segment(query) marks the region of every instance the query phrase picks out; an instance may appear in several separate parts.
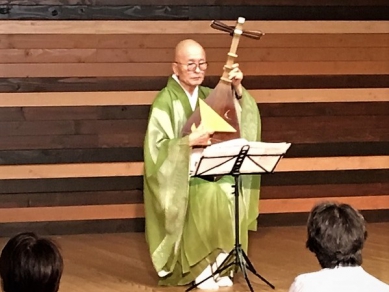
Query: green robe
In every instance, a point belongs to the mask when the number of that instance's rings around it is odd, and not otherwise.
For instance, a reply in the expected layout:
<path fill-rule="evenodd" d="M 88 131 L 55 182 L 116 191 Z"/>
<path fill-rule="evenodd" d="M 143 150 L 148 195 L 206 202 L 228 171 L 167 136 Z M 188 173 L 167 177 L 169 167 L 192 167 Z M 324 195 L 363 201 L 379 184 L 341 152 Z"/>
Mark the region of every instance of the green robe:
<path fill-rule="evenodd" d="M 188 136 L 182 137 L 181 130 L 192 113 L 189 100 L 181 86 L 170 76 L 167 86 L 158 94 L 151 107 L 144 147 L 144 194 L 146 225 L 146 236 L 153 264 L 160 278 L 159 285 L 185 285 L 194 280 L 205 268 L 208 264 L 213 262 L 221 251 L 228 252 L 234 247 L 234 197 L 232 193 L 234 180 L 232 176 L 225 176 L 216 182 L 211 182 L 198 178 L 189 178 L 189 163 L 191 151 Z M 240 238 L 243 248 L 247 251 L 248 237 L 248 230 L 256 230 L 256 219 L 258 215 L 258 208 L 260 176 L 240 176 Z M 260 141 L 260 117 L 255 100 L 244 89 L 242 98 L 239 102 L 242 108 L 241 121 L 241 136 L 250 141 Z M 199 98 L 205 99 L 211 89 L 199 86 Z"/>

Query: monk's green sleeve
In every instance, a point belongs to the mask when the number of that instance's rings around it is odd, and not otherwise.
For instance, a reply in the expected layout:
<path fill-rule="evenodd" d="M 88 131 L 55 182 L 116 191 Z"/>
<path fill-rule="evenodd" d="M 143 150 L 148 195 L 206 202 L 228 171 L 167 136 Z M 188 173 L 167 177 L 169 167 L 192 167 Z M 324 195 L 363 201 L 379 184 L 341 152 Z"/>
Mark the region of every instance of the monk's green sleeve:
<path fill-rule="evenodd" d="M 148 242 L 153 263 L 157 271 L 164 274 L 172 271 L 162 271 L 172 253 L 176 253 L 179 246 L 187 207 L 188 196 L 189 164 L 190 150 L 188 137 L 180 138 L 180 131 L 185 120 L 185 111 L 180 100 L 174 98 L 168 90 L 164 90 L 157 97 L 151 109 L 144 147 L 144 195 L 146 219 L 146 237 Z"/>
<path fill-rule="evenodd" d="M 261 141 L 261 120 L 257 104 L 254 98 L 244 89 L 243 92 L 243 96 L 240 103 L 242 109 L 241 122 L 241 137 L 249 141 Z M 246 213 L 249 230 L 257 230 L 257 222 L 260 192 L 260 175 L 251 176 L 253 175 L 241 175 L 242 183 L 241 191 L 243 195 L 244 202 L 246 209 Z"/>

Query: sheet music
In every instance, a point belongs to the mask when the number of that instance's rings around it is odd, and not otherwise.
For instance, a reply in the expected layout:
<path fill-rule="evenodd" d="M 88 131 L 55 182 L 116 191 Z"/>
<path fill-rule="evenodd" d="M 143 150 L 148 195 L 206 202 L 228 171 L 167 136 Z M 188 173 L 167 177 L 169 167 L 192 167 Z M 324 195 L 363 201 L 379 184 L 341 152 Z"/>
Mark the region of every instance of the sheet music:
<path fill-rule="evenodd" d="M 191 157 L 191 175 L 199 174 L 210 175 L 229 174 L 236 161 L 237 156 L 245 144 L 250 146 L 248 153 L 240 169 L 240 173 L 259 173 L 272 172 L 280 159 L 282 155 L 284 155 L 291 145 L 290 143 L 282 142 L 278 143 L 258 142 L 250 142 L 244 139 L 235 139 L 220 143 L 209 146 L 202 151 L 197 149 L 196 148 Z M 199 166 L 200 159 L 201 161 Z"/>

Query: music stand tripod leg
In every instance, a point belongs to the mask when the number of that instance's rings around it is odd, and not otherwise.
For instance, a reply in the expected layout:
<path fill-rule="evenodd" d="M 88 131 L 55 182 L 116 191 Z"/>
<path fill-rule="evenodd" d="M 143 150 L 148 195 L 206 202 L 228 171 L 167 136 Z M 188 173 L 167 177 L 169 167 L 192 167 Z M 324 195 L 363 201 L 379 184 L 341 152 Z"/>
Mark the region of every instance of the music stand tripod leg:
<path fill-rule="evenodd" d="M 273 289 L 275 289 L 275 286 L 272 284 L 257 272 L 255 268 L 244 251 L 245 250 L 242 250 L 242 254 L 244 258 L 247 269 L 264 282 Z"/>
<path fill-rule="evenodd" d="M 245 261 L 243 255 L 243 251 L 240 246 L 238 252 L 237 256 L 238 262 L 239 263 L 237 263 L 241 270 L 247 284 L 251 292 L 254 292 L 254 290 L 248 277 Z"/>

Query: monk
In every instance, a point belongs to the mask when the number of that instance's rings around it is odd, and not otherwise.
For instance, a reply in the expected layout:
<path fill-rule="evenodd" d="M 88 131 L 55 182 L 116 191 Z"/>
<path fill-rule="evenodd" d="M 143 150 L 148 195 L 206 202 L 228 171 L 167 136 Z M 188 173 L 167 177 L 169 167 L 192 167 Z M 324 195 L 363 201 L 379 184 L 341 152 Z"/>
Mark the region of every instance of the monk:
<path fill-rule="evenodd" d="M 146 236 L 153 264 L 158 274 L 160 285 L 186 285 L 194 281 L 197 283 L 211 275 L 213 269 L 224 260 L 234 245 L 234 198 L 233 192 L 234 177 L 224 176 L 215 182 L 199 178 L 189 177 L 190 157 L 192 147 L 209 145 L 211 134 L 200 125 L 193 133 L 182 137 L 181 130 L 197 106 L 199 98 L 206 99 L 212 89 L 201 86 L 207 67 L 206 55 L 202 46 L 193 40 L 188 39 L 180 42 L 175 48 L 175 59 L 172 65 L 173 75 L 168 79 L 167 86 L 158 93 L 151 107 L 144 147 L 144 194 L 146 225 Z M 256 102 L 241 84 L 244 75 L 236 64 L 229 75 L 238 100 L 238 108 L 241 136 L 249 141 L 260 141 L 260 118 Z M 248 230 L 256 230 L 257 224 L 260 176 L 241 176 L 240 221 L 242 247 L 247 251 L 248 239 Z M 227 274 L 211 278 L 197 287 L 201 289 L 217 289 L 221 286 L 231 286 L 232 282 Z"/>

